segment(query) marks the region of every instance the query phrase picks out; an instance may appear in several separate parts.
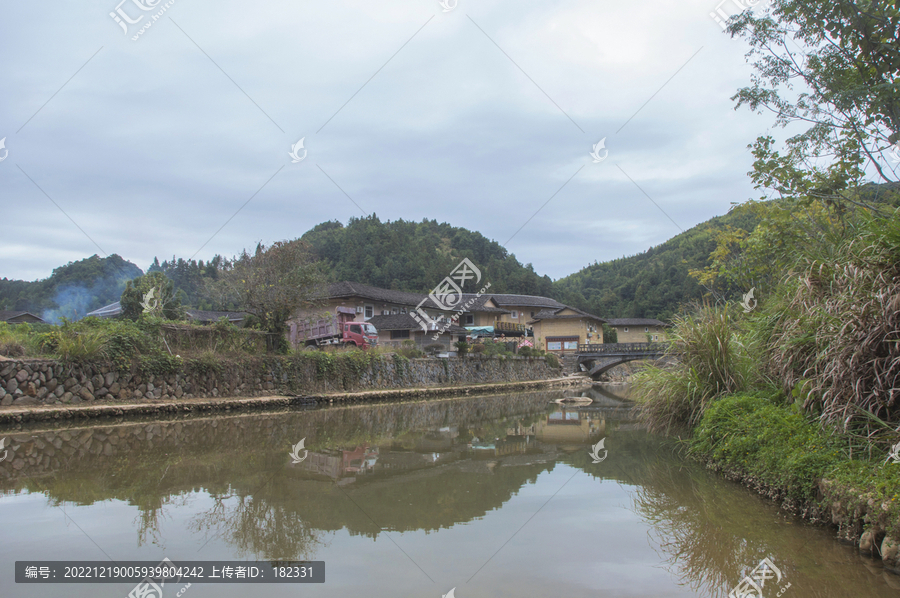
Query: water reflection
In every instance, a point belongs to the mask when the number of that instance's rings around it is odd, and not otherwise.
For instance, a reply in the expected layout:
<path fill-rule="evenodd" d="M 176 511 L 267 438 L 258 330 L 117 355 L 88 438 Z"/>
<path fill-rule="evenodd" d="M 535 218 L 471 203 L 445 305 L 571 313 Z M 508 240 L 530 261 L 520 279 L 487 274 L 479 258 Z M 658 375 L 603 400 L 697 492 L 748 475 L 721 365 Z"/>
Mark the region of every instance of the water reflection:
<path fill-rule="evenodd" d="M 9 458 L 0 463 L 0 491 L 8 497 L 40 492 L 53 505 L 91 505 L 114 500 L 132 505 L 139 515 L 133 529 L 137 544 L 194 541 L 200 549 L 207 542 L 227 547 L 230 557 L 266 560 L 313 559 L 322 554 L 338 532 L 378 540 L 386 533 L 436 532 L 483 520 L 491 513 L 499 513 L 530 486 L 550 497 L 561 488 L 546 483 L 558 467 L 590 481 L 583 496 L 553 499 L 579 512 L 592 513 L 608 480 L 632 503 L 630 509 L 642 522 L 630 538 L 605 538 L 603 528 L 596 528 L 594 542 L 635 542 L 650 535 L 648 568 L 662 565 L 693 594 L 724 596 L 765 555 L 773 559 L 792 583 L 791 596 L 893 595 L 894 577 L 884 582 L 879 564 L 871 561 L 861 568 L 854 553 L 832 541 L 830 532 L 800 523 L 749 492 L 682 460 L 673 441 L 645 434 L 622 388 L 593 387 L 577 394 L 592 399 L 589 405 L 561 406 L 550 402 L 573 391 L 545 392 L 211 417 L 186 416 L 170 420 L 31 428 L 8 434 Z M 588 448 L 605 437 L 610 459 L 593 464 Z M 309 454 L 301 463 L 293 463 L 288 451 L 303 437 Z M 187 522 L 185 531 L 164 530 L 163 520 L 177 513 Z M 577 522 L 559 532 L 573 538 L 585 527 Z M 578 553 L 591 554 L 595 546 L 577 544 Z M 650 595 L 650 587 L 638 587 L 633 595 Z M 500 542 L 492 536 L 477 541 L 499 546 Z M 534 567 L 522 564 L 521 576 L 530 575 Z M 674 584 L 665 595 L 683 595 Z M 605 587 L 602 579 L 582 582 Z"/>

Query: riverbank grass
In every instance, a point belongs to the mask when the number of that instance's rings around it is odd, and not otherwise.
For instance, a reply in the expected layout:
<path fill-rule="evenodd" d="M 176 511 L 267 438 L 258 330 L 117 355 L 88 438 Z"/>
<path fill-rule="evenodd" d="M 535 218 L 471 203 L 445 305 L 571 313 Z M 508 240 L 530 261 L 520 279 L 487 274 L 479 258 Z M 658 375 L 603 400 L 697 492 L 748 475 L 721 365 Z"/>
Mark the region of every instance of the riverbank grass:
<path fill-rule="evenodd" d="M 846 438 L 820 426 L 818 422 L 809 420 L 776 396 L 759 393 L 741 393 L 722 397 L 711 404 L 696 427 L 688 445 L 690 454 L 713 468 L 756 488 L 773 498 L 780 499 L 794 511 L 815 519 L 823 518 L 842 527 L 842 537 L 858 541 L 862 531 L 873 531 L 875 536 L 900 537 L 900 463 L 895 463 L 885 455 L 852 454 Z"/>

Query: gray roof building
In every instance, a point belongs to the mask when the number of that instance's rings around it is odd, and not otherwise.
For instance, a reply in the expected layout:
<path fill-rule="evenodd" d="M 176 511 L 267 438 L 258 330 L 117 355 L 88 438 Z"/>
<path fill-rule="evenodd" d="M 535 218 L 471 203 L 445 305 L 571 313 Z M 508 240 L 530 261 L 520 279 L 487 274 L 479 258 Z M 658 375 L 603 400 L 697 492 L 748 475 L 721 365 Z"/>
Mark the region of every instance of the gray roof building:
<path fill-rule="evenodd" d="M 655 326 L 670 327 L 671 325 L 656 319 L 648 318 L 617 318 L 606 320 L 606 323 L 611 326 Z"/>
<path fill-rule="evenodd" d="M 5 322 L 11 324 L 27 323 L 44 324 L 48 324 L 43 319 L 27 311 L 13 310 L 0 310 L 0 322 Z"/>

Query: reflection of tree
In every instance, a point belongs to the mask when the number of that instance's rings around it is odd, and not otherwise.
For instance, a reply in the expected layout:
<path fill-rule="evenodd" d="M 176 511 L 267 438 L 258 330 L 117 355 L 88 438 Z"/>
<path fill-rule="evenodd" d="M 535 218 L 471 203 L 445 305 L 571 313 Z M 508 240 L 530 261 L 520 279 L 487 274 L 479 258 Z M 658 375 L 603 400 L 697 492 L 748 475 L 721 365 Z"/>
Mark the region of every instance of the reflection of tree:
<path fill-rule="evenodd" d="M 315 410 L 164 419 L 122 424 L 79 425 L 33 432 L 35 441 L 23 445 L 18 454 L 30 461 L 20 472 L 0 463 L 0 489 L 44 493 L 52 504 L 71 503 L 85 505 L 118 499 L 138 508 L 135 524 L 139 543 L 160 541 L 160 526 L 169 507 L 196 508 L 195 493 L 211 497 L 213 507 L 195 515 L 192 528 L 220 536 L 242 553 L 268 559 L 301 559 L 313 553 L 324 532 L 346 528 L 350 533 L 377 536 L 382 529 L 435 530 L 473 519 L 502 506 L 513 494 L 553 464 L 486 470 L 443 462 L 419 471 L 402 470 L 383 475 L 368 475 L 342 490 L 330 484 L 301 479 L 286 469 L 289 447 L 303 437 L 309 450 L 338 450 L 363 444 L 391 446 L 395 443 L 414 448 L 441 427 L 451 426 L 461 431 L 454 444 L 464 444 L 470 429 L 490 430 L 504 438 L 507 428 L 533 420 L 547 411 L 549 400 L 563 394 L 557 391 L 350 406 Z"/>
<path fill-rule="evenodd" d="M 675 574 L 694 591 L 709 596 L 724 596 L 741 579 L 737 574 L 756 564 L 766 554 L 755 548 L 740 534 L 728 513 L 730 505 L 727 496 L 715 492 L 708 475 L 694 475 L 691 470 L 673 463 L 646 463 L 645 474 L 633 497 L 636 510 L 652 527 L 651 535 L 661 551 L 666 555 L 663 561 L 668 569 Z M 739 509 L 733 516 L 741 514 Z"/>
<path fill-rule="evenodd" d="M 197 531 L 222 537 L 233 547 L 237 555 L 244 557 L 249 555 L 258 560 L 309 560 L 314 553 L 313 548 L 321 543 L 319 530 L 310 526 L 290 504 L 279 500 L 280 496 L 265 496 L 258 493 L 223 499 L 216 496 L 213 508 L 192 520 L 192 528 Z"/>

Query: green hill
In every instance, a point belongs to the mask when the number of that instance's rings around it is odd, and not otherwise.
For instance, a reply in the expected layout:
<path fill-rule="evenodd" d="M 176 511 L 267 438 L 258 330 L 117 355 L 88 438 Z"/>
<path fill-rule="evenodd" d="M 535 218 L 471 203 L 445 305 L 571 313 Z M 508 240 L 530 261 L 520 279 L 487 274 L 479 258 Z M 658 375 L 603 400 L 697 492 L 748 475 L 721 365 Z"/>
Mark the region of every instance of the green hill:
<path fill-rule="evenodd" d="M 0 282 L 0 309 L 23 310 L 31 312 L 50 322 L 57 322 L 61 316 L 76 320 L 89 311 L 119 300 L 126 281 L 143 274 L 139 267 L 114 254 L 103 259 L 97 255 L 56 268 L 50 277 L 34 282 L 2 278 Z"/>
<path fill-rule="evenodd" d="M 737 211 L 719 217 L 715 217 L 688 230 L 659 245 L 639 254 L 601 263 L 595 263 L 575 273 L 554 282 L 552 297 L 562 302 L 607 318 L 644 317 L 666 320 L 678 312 L 682 305 L 702 298 L 703 288 L 687 273 L 693 269 L 701 269 L 708 265 L 709 257 L 715 246 L 715 231 L 723 229 L 726 225 L 750 231 L 756 226 L 756 219 L 745 211 Z"/>
<path fill-rule="evenodd" d="M 332 281 L 353 281 L 396 290 L 429 292 L 467 256 L 483 273 L 482 283 L 491 282 L 491 291 L 548 296 L 603 317 L 671 317 L 683 303 L 702 298 L 702 290 L 687 271 L 704 268 L 715 245 L 714 231 L 727 225 L 751 230 L 757 223 L 746 211 L 736 211 L 701 224 L 641 254 L 592 265 L 555 282 L 536 273 L 531 264 L 523 264 L 498 243 L 477 232 L 427 219 L 420 222 L 379 220 L 376 215 L 350 219 L 347 225 L 334 221 L 319 224 L 302 236 L 322 261 Z M 57 268 L 49 278 L 37 282 L 0 279 L 0 309 L 23 309 L 55 322 L 61 316 L 77 318 L 94 309 L 118 300 L 126 281 L 142 274 L 140 268 L 116 255 L 104 258 L 95 256 Z M 204 279 L 216 278 L 227 259 L 217 256 L 207 262 L 172 257 L 171 261 L 154 261 L 147 271 L 161 271 L 173 281 L 184 305 L 204 309 L 231 307 L 215 305 L 202 296 Z"/>
<path fill-rule="evenodd" d="M 346 226 L 334 221 L 320 224 L 301 236 L 326 263 L 334 281 L 353 281 L 395 290 L 428 292 L 449 275 L 464 257 L 468 257 L 483 273 L 482 283 L 489 281 L 493 292 L 544 295 L 549 296 L 554 288 L 549 276 L 539 276 L 530 264 L 523 265 L 502 246 L 479 233 L 433 220 L 424 220 L 418 223 L 401 220 L 382 222 L 375 215 L 363 218 L 352 218 Z M 474 286 L 463 291 L 475 292 Z"/>

